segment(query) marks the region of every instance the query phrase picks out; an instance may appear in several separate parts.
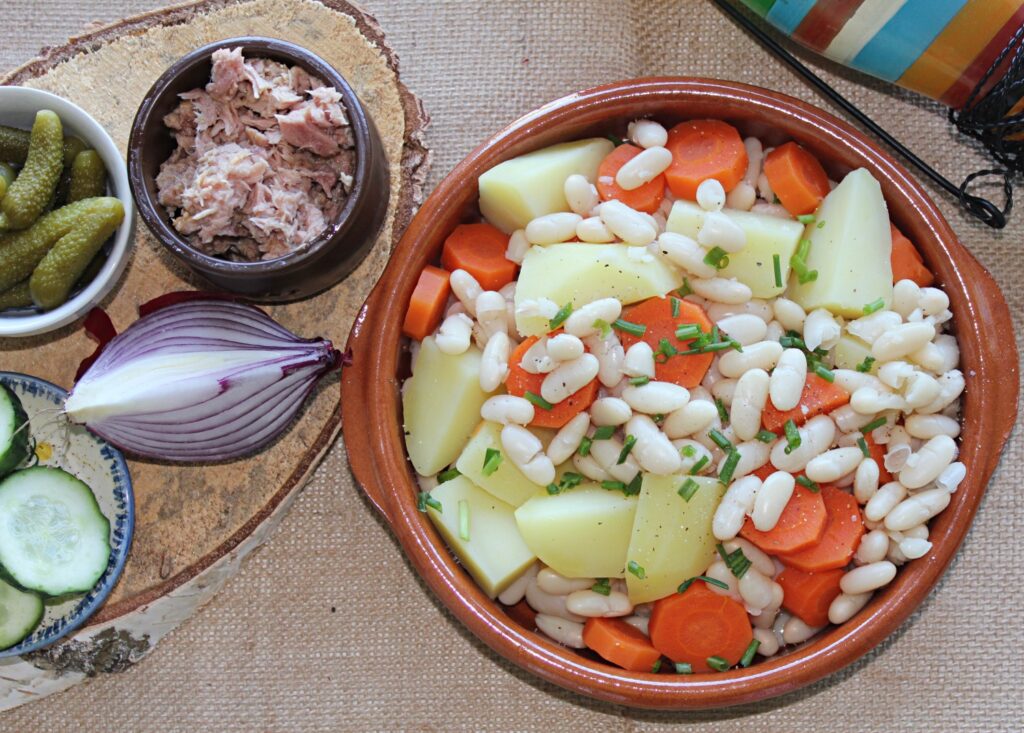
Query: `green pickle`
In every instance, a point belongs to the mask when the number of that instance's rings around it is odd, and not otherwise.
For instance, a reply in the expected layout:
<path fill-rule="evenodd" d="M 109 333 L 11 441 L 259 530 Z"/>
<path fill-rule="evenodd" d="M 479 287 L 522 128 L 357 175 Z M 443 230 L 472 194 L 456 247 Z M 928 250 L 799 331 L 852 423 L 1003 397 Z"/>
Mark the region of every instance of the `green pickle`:
<path fill-rule="evenodd" d="M 24 229 L 30 226 L 43 212 L 51 200 L 63 168 L 63 136 L 60 118 L 53 111 L 41 110 L 37 115 L 32 129 L 28 157 L 22 169 L 0 202 L 0 229 Z"/>
<path fill-rule="evenodd" d="M 100 210 L 79 214 L 70 230 L 58 239 L 33 271 L 29 281 L 31 297 L 35 304 L 45 310 L 57 307 L 65 302 L 71 289 L 109 237 L 113 234 L 124 219 L 124 211 L 121 202 L 115 198 L 91 198 L 78 203 L 97 201 L 113 202 Z M 70 204 L 65 210 L 77 204 Z"/>
<path fill-rule="evenodd" d="M 12 167 L 4 163 L 0 163 L 0 199 L 2 199 L 11 183 L 15 180 L 17 173 Z"/>
<path fill-rule="evenodd" d="M 0 160 L 10 164 L 21 165 L 27 161 L 30 143 L 30 131 L 4 126 L 0 126 Z M 75 136 L 67 136 L 63 142 L 63 167 L 71 167 L 77 154 L 89 148 L 85 142 Z"/>
<path fill-rule="evenodd" d="M 115 197 L 99 197 L 76 202 L 46 214 L 27 230 L 0 235 L 0 291 L 6 290 L 30 276 L 56 242 L 87 220 L 96 215 L 102 215 L 120 221 L 124 217 L 123 204 Z"/>
<path fill-rule="evenodd" d="M 106 171 L 102 160 L 97 152 L 93 150 L 84 150 L 76 156 L 70 171 L 70 181 L 66 199 L 69 204 L 83 199 L 102 196 L 106 193 Z"/>
<path fill-rule="evenodd" d="M 0 310 L 29 306 L 34 304 L 30 293 L 29 282 L 25 280 L 6 290 L 0 292 Z"/>

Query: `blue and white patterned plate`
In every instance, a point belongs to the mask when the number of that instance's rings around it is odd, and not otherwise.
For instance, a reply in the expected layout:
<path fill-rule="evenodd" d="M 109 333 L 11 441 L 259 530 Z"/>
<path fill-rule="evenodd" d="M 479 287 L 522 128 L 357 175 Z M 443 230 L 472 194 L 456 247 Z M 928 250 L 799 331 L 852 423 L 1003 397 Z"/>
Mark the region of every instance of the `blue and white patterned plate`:
<path fill-rule="evenodd" d="M 19 397 L 30 420 L 31 437 L 35 440 L 40 464 L 59 467 L 78 477 L 90 486 L 104 515 L 111 524 L 111 552 L 106 570 L 92 590 L 83 596 L 76 596 L 58 603 L 47 601 L 42 622 L 32 634 L 17 645 L 0 651 L 0 658 L 21 655 L 52 643 L 82 626 L 108 597 L 121 574 L 130 548 L 134 526 L 134 500 L 131 481 L 125 459 L 120 451 L 80 426 L 69 425 L 60 410 L 67 396 L 66 390 L 44 380 L 18 373 L 0 371 L 0 381 Z"/>

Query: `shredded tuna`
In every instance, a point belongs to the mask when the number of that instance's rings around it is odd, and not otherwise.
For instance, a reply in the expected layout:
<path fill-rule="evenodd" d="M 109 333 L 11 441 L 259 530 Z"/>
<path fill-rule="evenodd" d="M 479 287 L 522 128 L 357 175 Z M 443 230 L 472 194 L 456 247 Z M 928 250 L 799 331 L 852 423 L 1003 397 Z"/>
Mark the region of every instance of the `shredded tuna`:
<path fill-rule="evenodd" d="M 181 94 L 181 104 L 163 119 L 177 141 L 177 148 L 162 166 L 156 180 L 159 203 L 167 209 L 176 230 L 187 237 L 195 248 L 209 255 L 244 261 L 274 259 L 293 251 L 320 235 L 341 210 L 351 189 L 355 160 L 354 141 L 339 92 L 302 69 L 266 59 L 244 59 L 240 49 L 220 49 L 213 54 L 211 80 L 205 87 Z"/>

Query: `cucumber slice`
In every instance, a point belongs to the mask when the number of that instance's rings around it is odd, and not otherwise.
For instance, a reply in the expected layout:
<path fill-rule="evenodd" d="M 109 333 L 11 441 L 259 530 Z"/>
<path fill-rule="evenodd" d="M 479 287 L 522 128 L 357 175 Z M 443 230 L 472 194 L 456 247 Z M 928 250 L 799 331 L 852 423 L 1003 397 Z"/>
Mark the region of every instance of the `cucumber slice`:
<path fill-rule="evenodd" d="M 37 594 L 20 590 L 7 583 L 0 581 L 0 650 L 14 646 L 31 634 L 39 624 L 44 614 L 44 605 L 41 599 Z"/>
<path fill-rule="evenodd" d="M 29 431 L 26 427 L 20 430 L 27 421 L 27 416 L 17 395 L 5 385 L 0 382 L 0 477 L 6 475 L 23 462 L 29 453 Z"/>
<path fill-rule="evenodd" d="M 110 552 L 108 520 L 102 514 L 94 496 L 86 484 L 63 470 L 51 467 L 37 466 L 13 473 L 0 482 L 0 564 L 20 587 L 50 596 L 89 591 L 106 569 Z"/>

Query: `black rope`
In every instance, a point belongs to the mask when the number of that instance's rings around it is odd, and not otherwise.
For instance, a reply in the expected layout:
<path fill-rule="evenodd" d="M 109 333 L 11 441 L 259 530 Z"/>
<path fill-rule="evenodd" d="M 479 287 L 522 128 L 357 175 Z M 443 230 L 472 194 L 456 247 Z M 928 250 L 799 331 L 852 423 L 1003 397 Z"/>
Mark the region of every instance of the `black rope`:
<path fill-rule="evenodd" d="M 714 0 L 715 4 L 743 29 L 750 34 L 831 102 L 862 124 L 934 183 L 958 200 L 966 211 L 993 228 L 1004 228 L 1012 205 L 1012 171 L 1024 171 L 1024 152 L 1024 137 L 1015 143 L 1012 151 L 1004 145 L 998 155 L 987 139 L 979 138 L 1006 169 L 988 169 L 972 173 L 958 186 L 947 179 L 900 142 L 785 49 L 772 37 L 727 0 Z M 1015 92 L 1016 98 L 1003 110 L 1004 114 L 1024 93 L 1024 47 L 1021 43 L 1024 33 L 1023 26 L 973 91 L 968 101 L 974 102 L 982 89 L 1008 55 L 1013 54 L 1011 66 L 1022 72 L 1015 77 L 1008 75 L 999 81 L 990 93 L 979 99 L 972 109 L 979 116 L 966 118 L 977 120 L 982 113 L 994 123 L 993 128 L 1024 132 L 1024 113 L 1008 118 L 997 118 L 990 112 L 997 104 L 988 100 L 998 87 L 1004 102 Z M 1005 202 L 1002 208 L 987 199 L 967 192 L 969 185 L 980 177 L 998 175 L 1002 177 Z M 966 134 L 994 136 L 989 129 L 975 122 Z M 960 122 L 965 119 L 962 114 L 953 121 L 961 131 Z M 1011 154 L 1015 165 L 1009 164 Z"/>

